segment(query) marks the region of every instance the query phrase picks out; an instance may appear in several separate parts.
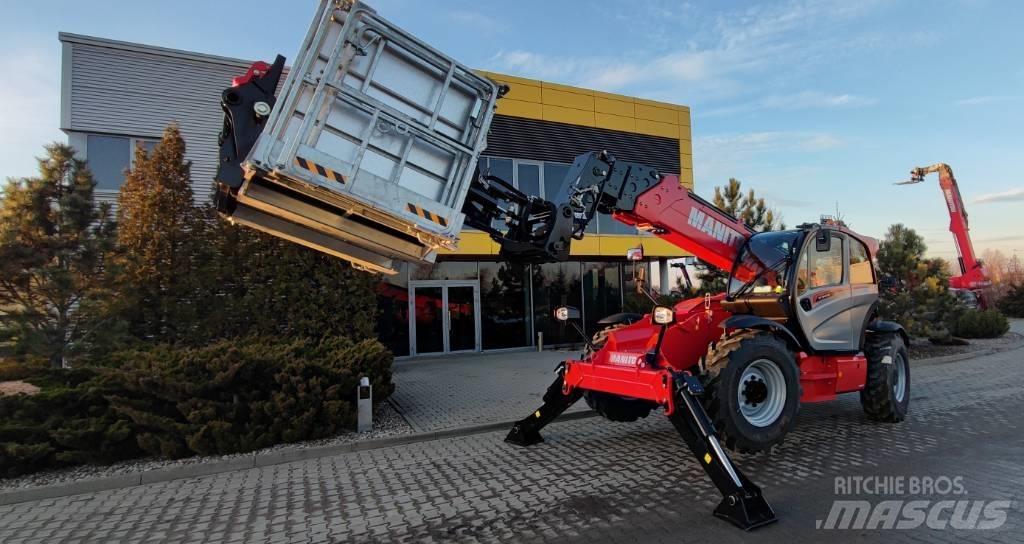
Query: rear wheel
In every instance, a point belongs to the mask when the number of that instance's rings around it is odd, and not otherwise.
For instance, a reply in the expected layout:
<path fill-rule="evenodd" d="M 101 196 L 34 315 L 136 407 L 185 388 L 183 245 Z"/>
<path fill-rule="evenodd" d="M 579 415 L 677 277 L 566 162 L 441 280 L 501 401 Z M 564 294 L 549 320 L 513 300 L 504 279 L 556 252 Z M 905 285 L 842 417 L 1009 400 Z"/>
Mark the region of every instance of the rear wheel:
<path fill-rule="evenodd" d="M 898 334 L 872 334 L 867 337 L 864 351 L 868 361 L 867 376 L 865 387 L 860 394 L 861 404 L 866 415 L 872 420 L 888 422 L 900 422 L 906 417 L 909 404 L 910 378 L 909 359 L 903 337 Z"/>
<path fill-rule="evenodd" d="M 705 408 L 722 440 L 729 449 L 747 452 L 761 451 L 780 443 L 793 425 L 799 408 L 800 387 L 798 370 L 792 354 L 785 342 L 770 333 L 762 331 L 743 331 L 720 341 L 710 354 L 705 399 Z"/>
<path fill-rule="evenodd" d="M 611 421 L 622 422 L 632 422 L 648 416 L 655 405 L 647 401 L 619 396 L 601 392 L 591 391 L 584 391 L 584 399 L 588 406 L 603 417 Z M 610 332 L 629 325 L 626 323 L 621 323 L 603 329 L 595 333 L 591 341 L 594 348 L 592 351 L 589 345 L 584 348 L 584 356 L 589 356 L 602 348 L 606 341 Z"/>

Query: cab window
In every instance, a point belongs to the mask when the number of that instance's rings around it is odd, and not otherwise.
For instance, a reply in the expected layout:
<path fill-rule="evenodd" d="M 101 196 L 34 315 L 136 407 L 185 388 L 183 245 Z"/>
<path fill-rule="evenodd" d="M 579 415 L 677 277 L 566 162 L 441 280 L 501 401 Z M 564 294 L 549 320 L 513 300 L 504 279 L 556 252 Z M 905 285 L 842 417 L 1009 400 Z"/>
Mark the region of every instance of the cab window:
<path fill-rule="evenodd" d="M 849 267 L 852 284 L 874 284 L 874 275 L 872 266 L 866 246 L 861 242 L 857 240 L 851 240 L 850 257 L 850 265 Z"/>
<path fill-rule="evenodd" d="M 802 292 L 823 287 L 843 284 L 843 248 L 844 238 L 833 235 L 829 250 L 818 252 L 812 240 L 807 246 L 801 257 L 797 277 L 797 286 L 798 292 Z"/>

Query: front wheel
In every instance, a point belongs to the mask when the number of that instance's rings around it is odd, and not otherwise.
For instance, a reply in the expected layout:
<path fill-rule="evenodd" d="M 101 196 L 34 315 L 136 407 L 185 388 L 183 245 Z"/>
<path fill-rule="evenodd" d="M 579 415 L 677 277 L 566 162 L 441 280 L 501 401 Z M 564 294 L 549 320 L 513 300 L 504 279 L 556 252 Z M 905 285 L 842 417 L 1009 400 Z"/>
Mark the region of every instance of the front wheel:
<path fill-rule="evenodd" d="M 709 357 L 707 391 L 705 409 L 726 446 L 731 449 L 746 452 L 766 450 L 779 443 L 793 426 L 799 407 L 800 388 L 799 373 L 793 355 L 784 341 L 766 331 L 742 331 L 722 340 L 717 344 Z"/>
<path fill-rule="evenodd" d="M 903 338 L 898 334 L 872 334 L 866 339 L 865 354 L 868 361 L 866 384 L 860 395 L 862 407 L 866 415 L 873 420 L 887 422 L 900 422 L 905 418 L 908 410 L 910 393 L 910 376 L 909 359 Z"/>

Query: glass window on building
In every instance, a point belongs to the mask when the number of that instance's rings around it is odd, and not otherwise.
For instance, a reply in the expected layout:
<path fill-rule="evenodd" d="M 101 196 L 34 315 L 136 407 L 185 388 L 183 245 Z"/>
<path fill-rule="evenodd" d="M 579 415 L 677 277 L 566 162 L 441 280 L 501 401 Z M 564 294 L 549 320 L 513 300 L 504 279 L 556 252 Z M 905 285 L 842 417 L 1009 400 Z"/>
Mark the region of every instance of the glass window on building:
<path fill-rule="evenodd" d="M 520 264 L 491 262 L 479 262 L 482 348 L 486 350 L 528 346 L 532 344 L 529 322 L 529 287 L 528 266 Z"/>
<path fill-rule="evenodd" d="M 644 293 L 651 293 L 650 275 L 651 269 L 649 262 L 628 262 L 622 264 L 623 276 L 623 311 L 627 312 L 644 313 L 650 312 L 655 303 Z"/>
<path fill-rule="evenodd" d="M 585 321 L 585 331 L 589 336 L 601 329 L 597 322 L 605 317 L 622 311 L 622 277 L 619 263 L 588 262 L 583 264 L 582 297 Z"/>
<path fill-rule="evenodd" d="M 598 232 L 603 235 L 607 234 L 638 235 L 638 230 L 634 227 L 625 224 L 615 219 L 609 214 L 598 214 L 597 218 L 598 228 Z"/>
<path fill-rule="evenodd" d="M 481 170 L 497 177 L 511 184 L 514 182 L 513 163 L 511 159 L 506 159 L 489 157 L 481 160 Z"/>
<path fill-rule="evenodd" d="M 124 182 L 125 172 L 130 167 L 131 155 L 130 138 L 126 137 L 101 135 L 87 135 L 86 154 L 88 161 L 88 165 L 97 183 L 96 188 L 102 190 L 118 190 Z"/>
<path fill-rule="evenodd" d="M 410 265 L 410 279 L 415 280 L 474 280 L 478 278 L 477 265 L 476 261 L 445 261 L 432 264 Z"/>
<path fill-rule="evenodd" d="M 528 195 L 536 196 L 540 196 L 540 186 L 541 168 L 540 164 L 534 163 L 526 163 L 517 161 L 516 170 L 516 178 L 517 188 Z"/>
<path fill-rule="evenodd" d="M 563 306 L 581 307 L 581 269 L 580 262 L 565 262 L 532 266 L 532 274 L 534 301 L 535 332 L 543 332 L 545 345 L 574 344 L 582 342 L 578 334 L 569 324 L 555 320 L 553 314 L 554 309 Z"/>
<path fill-rule="evenodd" d="M 546 162 L 544 165 L 544 190 L 543 197 L 548 200 L 558 202 L 565 199 L 567 195 L 567 188 L 563 185 L 565 177 L 569 170 L 570 165 Z"/>
<path fill-rule="evenodd" d="M 408 310 L 409 306 L 407 272 L 408 265 L 402 264 L 397 274 L 391 275 L 381 275 L 381 280 L 376 287 L 378 312 L 377 329 L 377 338 L 397 356 L 409 355 L 409 317 Z"/>

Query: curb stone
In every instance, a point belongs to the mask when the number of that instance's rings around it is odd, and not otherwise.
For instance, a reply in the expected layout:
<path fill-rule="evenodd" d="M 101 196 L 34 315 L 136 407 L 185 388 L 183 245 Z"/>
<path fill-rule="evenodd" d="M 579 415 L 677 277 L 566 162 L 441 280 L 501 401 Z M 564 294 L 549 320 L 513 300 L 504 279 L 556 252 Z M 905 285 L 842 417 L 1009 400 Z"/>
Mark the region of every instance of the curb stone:
<path fill-rule="evenodd" d="M 361 451 L 380 449 L 415 443 L 467 436 L 511 428 L 513 421 L 493 423 L 354 442 L 346 444 L 311 447 L 295 447 L 207 462 L 199 462 L 181 466 L 155 469 L 136 473 L 82 480 L 60 484 L 0 492 L 0 506 L 32 501 L 125 488 L 135 486 L 211 475 L 254 468 L 258 468 Z M 597 415 L 591 409 L 562 415 L 556 423 L 593 417 Z"/>

